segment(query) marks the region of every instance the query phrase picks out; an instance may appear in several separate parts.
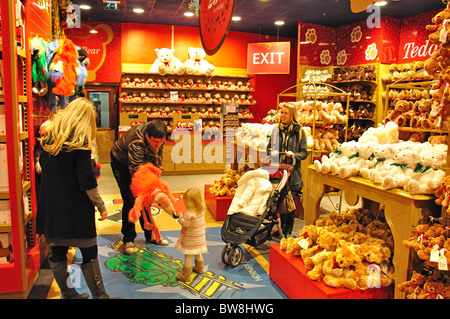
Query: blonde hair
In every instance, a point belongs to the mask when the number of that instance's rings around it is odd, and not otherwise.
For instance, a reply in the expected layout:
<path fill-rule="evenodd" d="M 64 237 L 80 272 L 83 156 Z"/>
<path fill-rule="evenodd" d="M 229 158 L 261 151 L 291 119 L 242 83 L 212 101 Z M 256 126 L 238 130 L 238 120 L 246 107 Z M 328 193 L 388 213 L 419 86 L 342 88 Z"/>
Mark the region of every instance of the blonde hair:
<path fill-rule="evenodd" d="M 51 122 L 46 129 L 47 131 L 41 139 L 41 144 L 44 150 L 54 156 L 63 151 L 69 152 L 75 150 L 88 150 L 95 151 L 93 145 L 95 142 L 97 129 L 96 124 L 96 112 L 92 103 L 87 98 L 79 98 L 69 103 L 66 108 L 57 112 Z"/>
<path fill-rule="evenodd" d="M 288 109 L 289 111 L 290 118 L 291 118 L 293 123 L 298 124 L 299 124 L 298 116 L 298 112 L 297 107 L 294 103 L 284 102 L 279 104 L 280 109 L 284 107 Z M 281 123 L 281 118 L 280 116 L 279 122 Z"/>
<path fill-rule="evenodd" d="M 198 214 L 202 213 L 206 208 L 202 192 L 197 188 L 191 188 L 187 189 L 183 196 L 183 198 L 186 208 L 188 208 L 192 209 Z"/>

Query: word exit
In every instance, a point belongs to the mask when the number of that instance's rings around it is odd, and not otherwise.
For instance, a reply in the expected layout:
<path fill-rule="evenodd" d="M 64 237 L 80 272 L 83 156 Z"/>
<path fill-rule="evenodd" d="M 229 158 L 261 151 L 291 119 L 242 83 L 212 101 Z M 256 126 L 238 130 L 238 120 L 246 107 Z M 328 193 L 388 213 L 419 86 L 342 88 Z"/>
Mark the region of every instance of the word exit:
<path fill-rule="evenodd" d="M 268 43 L 257 43 L 248 45 L 247 70 L 247 74 L 289 74 L 290 68 L 290 42 L 272 42 Z"/>

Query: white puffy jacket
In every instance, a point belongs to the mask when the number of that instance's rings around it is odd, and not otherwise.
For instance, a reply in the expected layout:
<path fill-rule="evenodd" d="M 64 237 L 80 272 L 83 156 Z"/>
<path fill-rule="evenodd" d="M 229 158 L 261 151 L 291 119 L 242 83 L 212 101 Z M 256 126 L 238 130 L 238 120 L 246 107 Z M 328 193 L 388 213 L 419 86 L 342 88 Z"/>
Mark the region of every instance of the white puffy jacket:
<path fill-rule="evenodd" d="M 268 171 L 261 169 L 256 169 L 247 172 L 237 181 L 238 187 L 228 211 L 229 215 L 240 212 L 246 214 L 256 216 L 262 215 L 266 208 L 267 202 L 272 190 L 272 185 L 269 179 L 269 175 Z"/>

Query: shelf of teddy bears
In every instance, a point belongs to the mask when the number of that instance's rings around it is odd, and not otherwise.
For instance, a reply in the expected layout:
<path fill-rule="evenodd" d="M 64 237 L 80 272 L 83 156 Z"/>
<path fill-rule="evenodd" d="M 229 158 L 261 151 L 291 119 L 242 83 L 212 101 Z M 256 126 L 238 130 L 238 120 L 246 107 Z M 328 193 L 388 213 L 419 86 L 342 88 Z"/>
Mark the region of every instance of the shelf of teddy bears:
<path fill-rule="evenodd" d="M 211 76 L 190 74 L 179 75 L 175 74 L 160 75 L 156 73 L 134 72 L 124 72 L 122 76 L 121 91 L 119 99 L 121 105 L 120 113 L 147 113 L 147 118 L 167 120 L 168 131 L 178 128 L 177 124 L 170 121 L 175 114 L 198 114 L 203 121 L 203 130 L 210 128 L 220 128 L 220 107 L 223 103 L 232 102 L 239 105 L 239 120 L 244 121 L 254 118 L 248 107 L 257 104 L 251 93 L 255 90 L 250 82 L 251 77 L 231 75 L 215 75 Z"/>
<path fill-rule="evenodd" d="M 400 134 L 406 135 L 409 132 L 417 132 L 415 137 L 411 139 L 420 141 L 441 133 L 448 133 L 447 121 L 441 121 L 440 105 L 440 101 L 438 101 L 436 89 L 440 81 L 434 81 L 426 81 L 408 82 L 388 84 L 384 95 L 386 116 L 383 122 L 394 121 L 399 127 L 399 131 L 404 131 Z"/>

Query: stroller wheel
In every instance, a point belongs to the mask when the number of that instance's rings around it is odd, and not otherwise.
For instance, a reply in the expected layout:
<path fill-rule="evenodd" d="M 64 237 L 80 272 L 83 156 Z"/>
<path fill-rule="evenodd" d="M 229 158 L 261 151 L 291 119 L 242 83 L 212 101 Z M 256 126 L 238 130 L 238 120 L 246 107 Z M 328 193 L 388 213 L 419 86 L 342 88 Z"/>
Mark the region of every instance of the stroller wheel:
<path fill-rule="evenodd" d="M 230 249 L 226 246 L 225 246 L 222 251 L 221 257 L 222 261 L 225 265 L 228 265 L 229 263 Z"/>
<path fill-rule="evenodd" d="M 230 253 L 229 256 L 229 264 L 233 267 L 235 267 L 240 264 L 243 254 L 242 248 L 240 246 L 236 246 L 232 248 Z"/>

